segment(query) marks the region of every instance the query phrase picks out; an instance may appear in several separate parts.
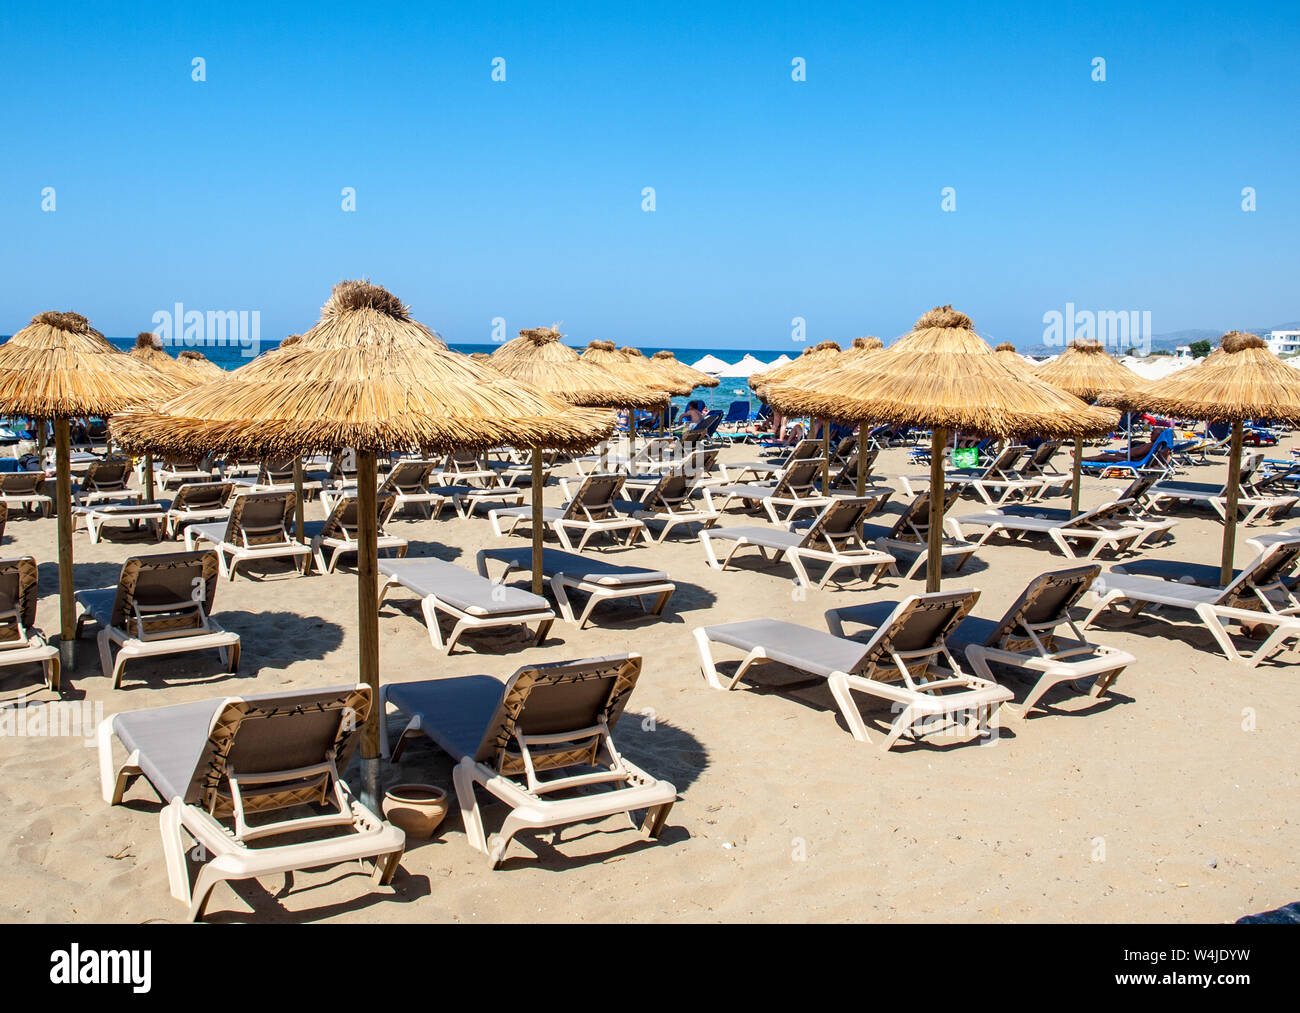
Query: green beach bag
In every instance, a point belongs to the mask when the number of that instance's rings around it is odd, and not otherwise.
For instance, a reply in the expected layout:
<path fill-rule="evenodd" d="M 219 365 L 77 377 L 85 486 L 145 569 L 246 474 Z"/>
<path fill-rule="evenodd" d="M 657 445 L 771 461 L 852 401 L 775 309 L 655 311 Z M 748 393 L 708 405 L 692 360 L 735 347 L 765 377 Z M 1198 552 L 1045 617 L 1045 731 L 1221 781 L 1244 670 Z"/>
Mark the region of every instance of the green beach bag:
<path fill-rule="evenodd" d="M 955 448 L 951 454 L 953 467 L 960 468 L 975 468 L 978 464 L 978 452 L 977 448 L 971 447 L 965 448 Z"/>

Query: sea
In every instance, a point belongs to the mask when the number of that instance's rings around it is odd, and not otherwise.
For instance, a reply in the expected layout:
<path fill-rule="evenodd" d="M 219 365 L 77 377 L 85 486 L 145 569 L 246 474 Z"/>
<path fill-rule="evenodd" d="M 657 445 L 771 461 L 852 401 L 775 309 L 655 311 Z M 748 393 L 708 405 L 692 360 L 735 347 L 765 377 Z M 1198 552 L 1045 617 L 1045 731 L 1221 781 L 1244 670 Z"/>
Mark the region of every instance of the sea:
<path fill-rule="evenodd" d="M 760 403 L 744 378 L 721 378 L 717 388 L 699 388 L 689 396 L 673 398 L 673 403 L 682 408 L 689 400 L 702 400 L 708 410 L 721 410 L 725 412 L 734 401 L 747 401 L 752 412 Z M 738 363 L 747 353 L 766 363 L 775 360 L 782 354 L 780 350 L 762 350 L 726 349 L 701 347 L 639 346 L 647 357 L 664 348 L 672 352 L 680 362 L 690 365 L 709 354 L 727 363 Z M 200 346 L 196 349 L 222 369 L 233 370 L 250 361 L 238 344 L 217 346 Z M 451 349 L 466 354 L 481 352 L 492 353 L 498 346 L 490 343 L 480 344 L 450 344 Z M 133 349 L 136 337 L 109 337 L 110 342 L 125 351 Z M 268 351 L 278 343 L 262 342 L 261 351 Z M 169 354 L 177 355 L 181 348 L 168 348 Z M 785 352 L 791 358 L 796 357 L 797 351 Z"/>

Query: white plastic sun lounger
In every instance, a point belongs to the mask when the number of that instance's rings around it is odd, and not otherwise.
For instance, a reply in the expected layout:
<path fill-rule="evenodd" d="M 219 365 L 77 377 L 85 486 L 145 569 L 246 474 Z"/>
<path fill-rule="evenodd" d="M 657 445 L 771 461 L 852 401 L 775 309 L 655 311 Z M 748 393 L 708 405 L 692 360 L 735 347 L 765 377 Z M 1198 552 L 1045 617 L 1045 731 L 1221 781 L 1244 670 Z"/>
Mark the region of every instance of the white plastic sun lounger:
<path fill-rule="evenodd" d="M 740 500 L 749 510 L 760 504 L 774 525 L 787 523 L 799 512 L 807 510 L 820 511 L 834 498 L 818 491 L 817 482 L 823 470 L 823 458 L 804 459 L 791 463 L 772 484 L 750 483 L 718 486 L 710 492 L 712 496 L 722 497 L 722 502 L 716 505 L 716 510 L 723 511 L 735 500 Z M 778 508 L 786 508 L 785 518 L 779 515 Z"/>
<path fill-rule="evenodd" d="M 1284 579 L 1294 571 L 1300 555 L 1300 539 L 1275 543 L 1250 562 L 1226 588 L 1206 587 L 1157 577 L 1125 574 L 1113 570 L 1097 578 L 1092 588 L 1100 600 L 1081 625 L 1086 630 L 1103 612 L 1128 602 L 1127 617 L 1136 617 L 1147 607 L 1160 606 L 1194 613 L 1229 659 L 1256 666 L 1290 640 L 1300 638 L 1300 602 Z M 1244 655 L 1235 645 L 1225 624 L 1233 622 L 1272 629 L 1268 637 L 1252 652 Z"/>
<path fill-rule="evenodd" d="M 186 525 L 194 523 L 210 523 L 228 519 L 230 511 L 229 501 L 234 491 L 234 482 L 187 483 L 180 486 L 174 499 L 170 501 L 164 500 L 159 504 L 166 508 L 165 534 L 169 537 L 175 537 Z"/>
<path fill-rule="evenodd" d="M 130 490 L 128 486 L 131 473 L 131 462 L 125 459 L 94 460 L 87 469 L 80 484 L 73 490 L 74 500 L 79 505 L 88 506 L 107 501 L 117 502 L 140 501 L 143 497 L 142 492 Z"/>
<path fill-rule="evenodd" d="M 542 558 L 542 574 L 549 581 L 562 617 L 582 629 L 597 606 L 607 601 L 635 597 L 644 609 L 646 598 L 655 598 L 649 614 L 657 616 L 662 614 L 675 589 L 667 572 L 611 563 L 604 560 L 544 547 Z M 484 549 L 478 551 L 476 558 L 478 573 L 487 577 L 489 560 L 507 564 L 500 580 L 506 581 L 513 573 L 532 570 L 532 549 L 528 547 L 516 549 Z M 576 619 L 568 594 L 570 590 L 581 591 L 589 596 L 586 606 Z"/>
<path fill-rule="evenodd" d="M 715 524 L 720 516 L 712 506 L 706 490 L 703 490 L 702 502 L 697 503 L 692 482 L 684 473 L 666 473 L 639 501 L 615 500 L 615 509 L 647 524 L 662 524 L 662 529 L 656 541 L 662 543 L 678 525 L 699 524 L 702 532 Z"/>
<path fill-rule="evenodd" d="M 1046 511 L 1027 512 L 994 510 L 979 514 L 947 519 L 944 526 L 957 539 L 967 539 L 966 528 L 981 527 L 986 529 L 975 545 L 982 546 L 995 534 L 1006 533 L 1015 541 L 1025 535 L 1046 533 L 1067 558 L 1077 558 L 1071 542 L 1091 543 L 1087 558 L 1093 558 L 1104 549 L 1122 552 L 1147 536 L 1150 531 L 1128 525 L 1117 519 L 1122 511 L 1131 506 L 1131 501 L 1114 501 L 1064 520 L 1045 515 Z"/>
<path fill-rule="evenodd" d="M 49 516 L 53 502 L 52 497 L 45 492 L 46 475 L 40 471 L 32 472 L 20 471 L 18 472 L 0 473 L 0 502 L 9 507 L 19 506 L 30 512 L 34 512 L 34 508 L 39 508 L 43 516 Z"/>
<path fill-rule="evenodd" d="M 991 506 L 1001 505 L 1014 496 L 1033 498 L 1040 494 L 1047 483 L 1042 477 L 1025 477 L 1014 470 L 1014 466 L 1028 450 L 1023 445 L 1008 445 L 989 463 L 980 468 L 948 470 L 944 478 L 945 485 L 973 489 L 984 502 Z M 913 496 L 923 489 L 928 489 L 929 476 L 899 476 L 906 495 Z M 999 494 L 995 500 L 994 491 Z"/>
<path fill-rule="evenodd" d="M 187 550 L 195 550 L 200 540 L 210 542 L 216 548 L 222 574 L 233 580 L 239 563 L 254 559 L 289 558 L 303 574 L 309 572 L 313 549 L 293 539 L 288 529 L 293 512 L 295 499 L 292 491 L 242 492 L 232 499 L 230 516 L 225 523 L 191 525 L 184 530 Z"/>
<path fill-rule="evenodd" d="M 487 674 L 384 686 L 384 703 L 408 719 L 390 754 L 397 763 L 409 737 L 426 734 L 456 762 L 453 777 L 462 818 L 471 847 L 487 855 L 493 869 L 500 868 L 511 840 L 522 830 L 593 822 L 610 816 L 646 810 L 641 832 L 650 839 L 659 836 L 677 796 L 673 784 L 657 779 L 621 756 L 611 736 L 640 674 L 640 655 L 620 655 L 519 668 L 505 683 Z M 509 811 L 499 831 L 488 839 L 475 789 L 480 786 L 506 805 Z M 388 752 L 387 720 L 381 722 L 384 752 Z"/>
<path fill-rule="evenodd" d="M 379 561 L 379 572 L 385 579 L 378 592 L 381 607 L 389 590 L 399 586 L 419 596 L 425 621 L 433 646 L 450 654 L 464 631 L 538 622 L 535 645 L 543 644 L 556 616 L 547 599 L 522 589 L 496 582 L 444 560 L 422 558 Z M 454 616 L 456 624 L 444 642 L 438 619 L 438 611 Z"/>
<path fill-rule="evenodd" d="M 116 587 L 75 591 L 76 604 L 82 609 L 76 625 L 76 636 L 81 637 L 88 626 L 98 626 L 97 640 L 103 676 L 110 678 L 115 689 L 120 687 L 127 661 L 135 658 L 161 656 L 215 649 L 228 672 L 238 671 L 241 641 L 238 634 L 224 630 L 211 616 L 215 596 L 219 566 L 215 550 L 130 557 L 124 564 Z M 115 662 L 112 653 L 112 643 L 120 647 Z"/>
<path fill-rule="evenodd" d="M 541 520 L 545 526 L 553 529 L 565 549 L 574 550 L 570 529 L 582 533 L 575 550 L 580 552 L 591 538 L 598 534 L 617 534 L 623 531 L 622 545 L 629 545 L 639 536 L 651 542 L 644 521 L 618 513 L 615 503 L 624 479 L 622 475 L 594 474 L 586 477 L 577 491 L 563 508 L 543 507 Z M 490 509 L 487 514 L 498 537 L 514 532 L 522 520 L 532 524 L 533 514 L 531 505 Z M 511 521 L 510 527 L 504 532 L 501 527 L 502 519 Z"/>
<path fill-rule="evenodd" d="M 1021 705 L 1005 704 L 1002 712 L 1015 720 L 1028 715 L 1051 688 L 1067 681 L 1080 690 L 1085 681 L 1090 681 L 1089 696 L 1097 699 L 1108 690 L 1126 667 L 1137 661 L 1130 653 L 1090 642 L 1070 618 L 1070 609 L 1078 603 L 1101 571 L 1099 566 L 1089 565 L 1043 574 L 1034 579 L 998 622 L 974 616 L 967 617 L 948 640 L 952 651 L 964 650 L 968 662 L 977 675 L 993 681 L 992 663 L 1038 677 Z M 1061 636 L 1056 631 L 1064 625 L 1074 637 Z M 832 623 L 827 615 L 833 631 L 841 620 Z"/>
<path fill-rule="evenodd" d="M 861 528 L 864 540 L 874 540 L 877 547 L 897 558 L 904 552 L 912 556 L 911 564 L 902 575 L 910 580 L 928 563 L 928 545 L 930 492 L 926 490 L 917 495 L 904 509 L 890 529 L 881 525 L 863 524 Z M 963 539 L 946 536 L 941 541 L 940 564 L 950 558 L 955 559 L 955 570 L 960 571 L 974 555 L 978 548 L 976 544 Z M 960 485 L 946 489 L 944 509 L 945 513 L 962 493 Z"/>
<path fill-rule="evenodd" d="M 323 573 L 333 573 L 342 555 L 358 553 L 360 546 L 357 536 L 359 528 L 359 501 L 355 494 L 336 497 L 325 520 L 304 523 L 304 538 L 310 539 L 312 556 Z M 384 527 L 395 508 L 396 502 L 395 493 L 377 496 L 377 548 L 379 552 L 392 551 L 400 558 L 406 555 L 409 545 L 408 540 L 389 534 Z"/>
<path fill-rule="evenodd" d="M 405 848 L 405 834 L 366 807 L 341 779 L 373 700 L 369 686 L 361 685 L 208 700 L 116 714 L 103 720 L 97 733 L 102 798 L 111 805 L 119 804 L 131 780 L 143 774 L 165 805 L 161 818 L 163 848 L 172 896 L 188 906 L 190 920 L 201 919 L 215 887 L 222 881 L 249 879 L 367 859 L 374 861 L 372 883 L 390 884 Z M 328 811 L 253 824 L 251 815 L 302 807 L 312 802 Z M 331 831 L 330 837 L 266 846 L 263 838 Z M 187 863 L 187 853 L 204 861 L 191 885 Z M 127 749 L 126 759 L 118 766 L 113 759 L 114 737 Z M 202 847 L 190 850 L 185 833 Z"/>
<path fill-rule="evenodd" d="M 72 508 L 74 531 L 78 520 L 84 520 L 91 543 L 99 543 L 105 527 L 115 523 L 125 523 L 132 529 L 137 529 L 143 522 L 148 524 L 155 540 L 162 540 L 168 510 L 164 503 L 146 503 L 133 501 L 115 502 L 98 500 L 91 505 L 79 505 Z"/>
<path fill-rule="evenodd" d="M 871 569 L 868 579 L 875 584 L 886 570 L 897 572 L 895 558 L 888 553 L 869 546 L 859 533 L 863 519 L 875 511 L 878 505 L 878 497 L 840 497 L 830 504 L 807 526 L 792 525 L 787 531 L 763 526 L 741 526 L 705 529 L 698 533 L 710 567 L 720 570 L 725 569 L 739 550 L 747 546 L 757 547 L 764 559 L 787 560 L 793 569 L 796 582 L 806 588 L 811 583 L 807 570 L 808 561 L 825 562 L 826 570 L 816 587 L 823 588 L 839 570 L 851 566 L 858 573 L 863 566 Z M 731 547 L 720 563 L 717 557 L 714 540 L 732 542 Z"/>
<path fill-rule="evenodd" d="M 38 567 L 32 556 L 0 560 L 0 667 L 34 664 L 41 665 L 46 687 L 56 692 L 60 692 L 60 661 L 58 648 L 47 643 L 41 630 L 36 627 L 38 596 Z"/>
<path fill-rule="evenodd" d="M 880 748 L 887 752 L 904 733 L 914 737 L 932 729 L 935 722 L 947 727 L 960 721 L 972 735 L 988 732 L 995 711 L 1013 695 L 997 683 L 964 673 L 946 645 L 946 639 L 978 599 L 979 591 L 966 590 L 911 596 L 899 603 L 880 603 L 885 616 L 868 641 L 861 642 L 779 620 L 759 619 L 698 628 L 694 632 L 704 677 L 714 689 L 732 689 L 755 664 L 772 661 L 826 679 L 843 718 L 855 740 L 870 742 L 866 724 L 851 692 L 858 691 L 891 703 L 897 716 Z M 724 684 L 711 653 L 714 645 L 724 645 L 746 652 L 736 672 Z"/>

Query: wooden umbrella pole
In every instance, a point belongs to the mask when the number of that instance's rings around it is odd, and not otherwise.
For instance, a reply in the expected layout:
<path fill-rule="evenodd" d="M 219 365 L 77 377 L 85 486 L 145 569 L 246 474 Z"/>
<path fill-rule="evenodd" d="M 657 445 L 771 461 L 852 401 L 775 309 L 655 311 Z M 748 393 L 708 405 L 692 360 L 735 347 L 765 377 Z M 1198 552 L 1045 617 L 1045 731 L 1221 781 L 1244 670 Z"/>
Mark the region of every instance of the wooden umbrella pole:
<path fill-rule="evenodd" d="M 531 497 L 532 511 L 531 526 L 532 548 L 532 592 L 541 596 L 543 588 L 543 553 L 544 545 L 543 502 L 543 479 L 542 452 L 538 447 L 532 450 L 531 473 Z"/>
<path fill-rule="evenodd" d="M 826 419 L 819 420 L 822 430 L 822 448 L 823 468 L 822 483 L 823 495 L 830 495 L 830 457 L 829 426 Z"/>
<path fill-rule="evenodd" d="M 75 665 L 76 656 L 72 534 L 69 420 L 65 416 L 55 419 L 56 463 L 56 484 L 60 621 L 60 644 L 61 666 L 70 671 Z"/>
<path fill-rule="evenodd" d="M 865 420 L 859 422 L 857 449 L 856 494 L 859 498 L 865 496 L 866 476 L 866 456 L 863 438 L 867 428 L 867 424 Z"/>
<path fill-rule="evenodd" d="M 43 457 L 43 453 L 46 445 L 46 420 L 39 418 L 34 420 L 36 429 L 36 433 L 37 453 L 38 457 Z"/>
<path fill-rule="evenodd" d="M 154 470 L 153 466 L 154 460 L 152 453 L 146 452 L 144 460 L 144 478 L 145 498 L 146 502 L 153 503 L 155 495 Z"/>
<path fill-rule="evenodd" d="M 1243 438 L 1243 422 L 1239 419 L 1233 422 L 1225 512 L 1221 573 L 1221 586 L 1225 587 L 1229 585 L 1233 578 L 1235 543 L 1240 485 L 1240 472 Z"/>
<path fill-rule="evenodd" d="M 1075 440 L 1071 488 L 1071 516 L 1077 516 L 1080 508 L 1081 461 L 1083 451 L 1083 438 L 1079 436 Z"/>
<path fill-rule="evenodd" d="M 294 497 L 295 539 L 299 542 L 304 542 L 304 489 L 303 485 L 304 477 L 301 455 L 297 455 L 294 460 L 293 469 Z"/>
<path fill-rule="evenodd" d="M 929 521 L 926 574 L 926 593 L 936 592 L 940 590 L 942 572 L 942 526 L 946 493 L 944 474 L 943 452 L 946 441 L 946 431 L 941 427 L 934 427 L 932 431 L 930 481 Z"/>
<path fill-rule="evenodd" d="M 373 450 L 359 450 L 357 456 L 358 518 L 357 539 L 359 658 L 359 679 L 372 688 L 372 705 L 366 719 L 361 738 L 362 800 L 368 807 L 376 808 L 382 800 L 380 789 L 379 732 L 382 715 L 379 692 L 380 684 L 379 661 L 377 535 L 378 523 L 376 458 Z"/>

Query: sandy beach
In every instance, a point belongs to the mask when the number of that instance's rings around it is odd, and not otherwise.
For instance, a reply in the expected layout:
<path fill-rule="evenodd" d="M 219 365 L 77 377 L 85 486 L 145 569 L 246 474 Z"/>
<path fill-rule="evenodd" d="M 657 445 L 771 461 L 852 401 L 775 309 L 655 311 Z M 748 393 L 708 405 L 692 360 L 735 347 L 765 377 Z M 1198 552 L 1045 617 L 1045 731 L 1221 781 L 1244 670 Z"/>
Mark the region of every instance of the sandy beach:
<path fill-rule="evenodd" d="M 795 596 L 788 566 L 748 557 L 736 570 L 712 571 L 695 537 L 680 533 L 662 545 L 595 549 L 606 558 L 668 570 L 678 589 L 661 621 L 642 617 L 634 604 L 605 606 L 585 631 L 559 621 L 541 649 L 521 629 L 468 635 L 452 657 L 432 650 L 415 597 L 398 592 L 380 610 L 382 679 L 394 683 L 484 673 L 503 677 L 525 664 L 631 651 L 643 654 L 645 669 L 615 739 L 631 760 L 676 785 L 680 798 L 659 841 L 642 841 L 623 819 L 519 837 L 498 872 L 468 845 L 455 807 L 431 842 L 412 842 L 391 890 L 370 890 L 367 878 L 349 866 L 297 874 L 287 893 L 280 877 L 217 889 L 207 916 L 212 921 L 478 922 L 495 921 L 698 921 L 1227 922 L 1295 900 L 1300 876 L 1300 826 L 1289 803 L 1300 791 L 1293 755 L 1300 696 L 1291 653 L 1253 669 L 1224 659 L 1203 629 L 1188 622 L 1100 620 L 1094 638 L 1138 657 L 1102 702 L 1061 687 L 1049 696 L 1050 712 L 1005 726 L 989 745 L 944 736 L 882 752 L 849 736 L 824 683 L 772 666 L 727 694 L 707 688 L 690 633 L 697 626 L 768 615 L 825 630 L 824 610 L 922 592 L 924 581 L 887 577 L 874 589 L 859 581 Z M 6 921 L 138 922 L 183 920 L 185 909 L 168 894 L 155 799 L 143 779 L 112 809 L 99 796 L 94 743 L 63 736 L 0 736 L 0 917 Z M 118 691 L 100 674 L 93 638 L 81 641 L 77 668 L 64 674 L 66 697 L 104 714 L 221 696 L 350 683 L 356 679 L 356 578 L 348 563 L 335 574 L 301 577 L 273 564 L 221 583 L 214 612 L 244 639 L 239 675 L 224 674 L 213 653 L 134 663 Z M 990 545 L 943 585 L 982 590 L 976 614 L 997 619 L 1033 575 L 1071 565 L 1043 539 L 1032 546 Z M 497 539 L 486 518 L 458 519 L 448 509 L 441 520 L 395 517 L 388 530 L 409 540 L 411 556 L 434 556 L 472 568 L 478 548 L 526 545 L 523 535 Z M 33 555 L 41 565 L 39 624 L 49 636 L 58 629 L 55 520 L 12 514 L 5 530 L 3 556 Z M 81 530 L 74 537 L 77 588 L 112 586 L 124 558 L 182 547 L 118 533 L 93 546 Z M 1143 550 L 1152 557 L 1218 563 L 1222 526 L 1210 511 L 1179 510 L 1174 542 Z M 451 790 L 450 760 L 424 738 L 384 771 L 386 784 L 424 780 Z M 30 668 L 0 673 L 0 703 L 49 701 Z M 890 516 L 906 501 L 895 476 L 926 471 L 907 462 L 907 448 L 889 448 L 875 467 L 896 489 Z M 1098 505 L 1126 483 L 1084 478 L 1083 504 Z M 1181 477 L 1220 483 L 1227 465 L 1220 456 Z M 1286 523 L 1238 529 L 1238 566 L 1254 555 L 1245 539 Z M 723 460 L 753 459 L 757 447 L 725 449 Z M 758 523 L 732 508 L 721 524 Z M 964 498 L 953 513 L 979 513 L 981 505 Z M 1289 437 L 1268 456 L 1285 457 L 1296 441 Z M 545 502 L 560 505 L 560 489 L 551 484 Z M 490 831 L 502 808 L 487 807 Z"/>

